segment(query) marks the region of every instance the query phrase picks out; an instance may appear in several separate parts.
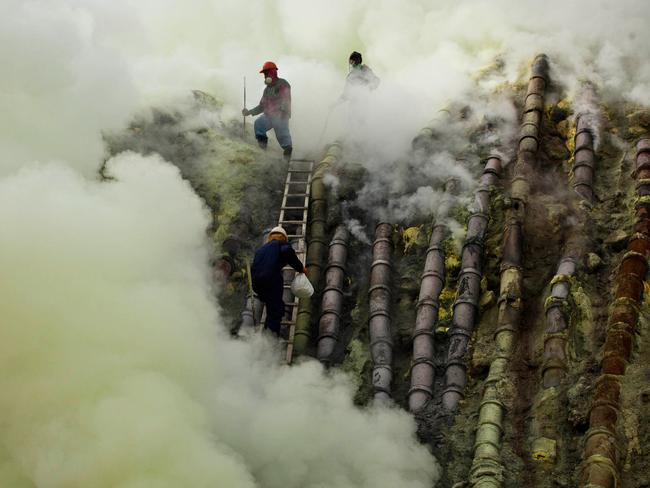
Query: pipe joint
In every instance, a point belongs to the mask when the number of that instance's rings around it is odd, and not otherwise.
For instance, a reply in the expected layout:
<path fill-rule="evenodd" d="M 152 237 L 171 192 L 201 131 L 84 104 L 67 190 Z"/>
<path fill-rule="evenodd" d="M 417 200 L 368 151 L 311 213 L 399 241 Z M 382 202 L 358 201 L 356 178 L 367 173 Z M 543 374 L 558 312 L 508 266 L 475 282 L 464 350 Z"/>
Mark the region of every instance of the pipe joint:
<path fill-rule="evenodd" d="M 469 486 L 474 487 L 485 488 L 482 486 L 485 482 L 486 488 L 496 488 L 502 486 L 504 478 L 503 473 L 504 469 L 500 462 L 495 460 L 480 459 L 475 461 L 470 473 Z"/>
<path fill-rule="evenodd" d="M 584 133 L 584 134 L 588 134 L 593 138 L 594 134 L 591 128 L 587 126 L 582 126 L 584 127 L 579 127 L 576 129 L 576 133 L 574 137 L 574 141 L 576 140 L 578 136 Z M 578 121 L 577 127 L 578 126 L 583 125 L 579 123 L 581 115 L 578 115 L 577 121 Z"/>
<path fill-rule="evenodd" d="M 488 221 L 489 217 L 486 213 L 480 211 L 476 211 L 471 213 L 469 219 L 475 219 L 477 218 L 482 220 L 486 223 Z M 477 190 L 479 191 L 483 191 L 484 190 Z M 489 191 L 490 190 L 486 190 L 484 191 Z"/>
<path fill-rule="evenodd" d="M 642 187 L 648 185 L 650 185 L 650 179 L 646 178 L 641 178 L 637 180 L 636 183 L 635 187 L 637 191 Z"/>
<path fill-rule="evenodd" d="M 446 368 L 453 367 L 457 367 L 463 370 L 463 371 L 467 371 L 467 366 L 462 358 L 449 358 L 446 364 Z"/>
<path fill-rule="evenodd" d="M 374 291 L 379 290 L 385 290 L 388 294 L 392 294 L 390 287 L 384 284 L 375 284 L 369 288 L 368 293 L 369 295 L 373 293 Z"/>
<path fill-rule="evenodd" d="M 329 246 L 331 249 L 331 247 L 339 245 L 344 247 L 347 249 L 349 246 L 348 241 L 344 239 L 334 237 L 330 242 Z"/>
<path fill-rule="evenodd" d="M 626 277 L 619 276 L 618 280 L 619 284 L 631 278 L 638 278 L 639 280 L 643 280 L 647 273 L 647 269 L 648 265 L 647 260 L 647 253 L 642 253 L 631 250 L 625 252 L 622 258 L 619 268 L 623 268 L 627 264 L 631 264 L 627 268 L 625 273 Z M 627 263 L 632 262 L 636 261 L 636 263 Z"/>
<path fill-rule="evenodd" d="M 390 319 L 390 316 L 388 310 L 384 309 L 381 309 L 370 312 L 369 317 L 369 321 L 373 320 L 375 318 L 380 316 L 385 318 Z"/>
<path fill-rule="evenodd" d="M 336 340 L 337 342 L 339 338 L 339 334 L 335 332 L 331 331 L 332 332 L 323 332 L 318 335 L 318 341 L 325 338 L 330 338 Z"/>
<path fill-rule="evenodd" d="M 454 302 L 453 307 L 454 311 L 457 306 L 458 306 L 462 304 L 466 304 L 470 305 L 478 311 L 479 307 L 478 301 L 479 301 L 478 297 L 457 297 Z"/>
<path fill-rule="evenodd" d="M 431 299 L 422 299 L 418 301 L 416 305 L 416 309 L 418 309 L 422 307 L 423 306 L 429 306 L 437 310 L 439 309 L 439 304 L 437 299 L 429 298 Z"/>
<path fill-rule="evenodd" d="M 572 276 L 567 274 L 556 274 L 552 279 L 550 282 L 551 287 L 552 286 L 559 283 L 570 283 Z M 574 264 L 575 260 L 570 259 Z"/>
<path fill-rule="evenodd" d="M 389 268 L 392 268 L 392 264 L 389 260 L 381 259 L 376 259 L 372 262 L 371 266 L 371 270 L 377 266 L 381 265 L 386 266 Z"/>
<path fill-rule="evenodd" d="M 619 321 L 619 322 L 612 323 L 607 325 L 607 332 L 618 333 L 623 333 L 631 337 L 634 337 L 634 332 L 635 324 L 631 324 L 624 322 Z"/>
<path fill-rule="evenodd" d="M 560 332 L 546 333 L 544 335 L 544 344 L 546 344 L 549 340 L 554 339 L 560 339 L 566 341 L 568 337 L 568 335 L 566 331 L 565 331 Z"/>
<path fill-rule="evenodd" d="M 624 297 L 619 297 L 614 299 L 611 308 L 623 307 L 625 308 L 629 307 L 635 314 L 639 313 L 640 304 L 635 300 L 631 298 L 622 296 Z"/>
<path fill-rule="evenodd" d="M 472 332 L 468 330 L 458 327 L 453 327 L 449 329 L 448 334 L 450 338 L 456 336 L 461 336 L 465 337 L 469 340 L 472 336 Z"/>
<path fill-rule="evenodd" d="M 373 387 L 375 391 L 375 394 L 380 393 L 378 392 L 384 393 L 388 396 L 391 397 L 391 393 L 390 388 L 384 387 L 384 386 L 377 383 L 373 383 Z"/>
<path fill-rule="evenodd" d="M 426 394 L 429 398 L 433 397 L 433 390 L 427 386 L 426 385 L 416 384 L 417 385 L 412 385 L 408 391 L 408 396 L 410 396 L 414 393 L 417 392 L 421 392 Z"/>
<path fill-rule="evenodd" d="M 322 319 L 324 316 L 329 315 L 334 315 L 337 319 L 341 320 L 341 314 L 339 310 L 331 308 L 326 308 L 328 309 L 323 309 L 321 312 L 320 318 Z"/>
<path fill-rule="evenodd" d="M 372 348 L 377 345 L 384 344 L 392 348 L 393 346 L 393 342 L 391 338 L 385 337 L 378 337 L 373 339 L 370 343 L 370 347 Z M 388 369 L 392 369 L 390 365 L 385 364 L 376 362 L 376 367 L 380 364 L 382 365 L 381 366 Z"/>
<path fill-rule="evenodd" d="M 426 253 L 429 254 L 430 252 L 437 251 L 441 253 L 442 254 L 444 254 L 444 250 L 442 246 L 440 245 L 433 245 L 429 247 L 428 246 Z"/>
<path fill-rule="evenodd" d="M 466 238 L 463 244 L 461 252 L 461 257 L 468 247 L 475 245 L 479 247 L 481 253 L 484 248 L 484 237 L 481 235 L 477 235 L 475 236 L 471 236 Z"/>
<path fill-rule="evenodd" d="M 647 235 L 641 232 L 636 232 L 630 236 L 629 241 L 640 240 L 641 240 L 645 241 L 650 244 L 650 236 Z"/>
<path fill-rule="evenodd" d="M 542 378 L 548 370 L 560 370 L 565 372 L 568 371 L 568 367 L 565 361 L 554 357 L 550 357 L 545 360 L 542 366 Z"/>
<path fill-rule="evenodd" d="M 431 277 L 438 279 L 443 285 L 444 283 L 444 277 L 442 273 L 436 270 L 430 270 L 424 272 L 421 277 L 422 279 L 426 278 Z"/>
<path fill-rule="evenodd" d="M 605 398 L 595 398 L 592 402 L 592 406 L 591 411 L 597 408 L 602 407 L 608 408 L 615 412 L 617 416 L 621 412 L 617 401 L 613 401 Z M 614 437 L 614 434 L 610 432 L 610 436 Z M 605 430 L 610 431 L 607 429 L 603 429 Z"/>
<path fill-rule="evenodd" d="M 311 334 L 310 334 L 309 330 L 305 330 L 296 328 L 294 332 L 294 339 L 296 335 L 297 336 L 303 336 L 307 338 L 307 339 L 311 338 Z"/>
<path fill-rule="evenodd" d="M 409 371 L 412 371 L 415 366 L 424 364 L 425 365 L 429 366 L 431 369 L 435 369 L 435 363 L 430 359 L 426 357 L 416 357 L 418 358 L 413 358 L 412 362 L 410 366 Z"/>
<path fill-rule="evenodd" d="M 343 292 L 340 287 L 339 287 L 335 285 L 331 285 L 326 287 L 322 290 L 323 294 L 330 292 L 336 292 L 339 294 L 343 295 Z"/>
<path fill-rule="evenodd" d="M 434 337 L 434 331 L 430 329 L 426 329 L 422 328 L 423 329 L 415 329 L 412 333 L 412 340 L 415 340 L 415 338 L 425 335 L 430 337 Z"/>
<path fill-rule="evenodd" d="M 650 205 L 650 195 L 643 195 L 641 196 L 637 196 L 633 201 L 633 205 L 635 209 L 635 210 L 644 205 Z"/>
<path fill-rule="evenodd" d="M 583 443 L 585 445 L 589 444 L 592 437 L 600 436 L 604 436 L 608 439 L 610 444 L 613 448 L 615 453 L 618 454 L 620 451 L 616 437 L 612 432 L 605 428 L 599 427 L 594 427 L 589 429 L 588 429 L 584 436 Z"/>
<path fill-rule="evenodd" d="M 500 179 L 501 177 L 501 173 L 500 169 L 498 170 L 495 169 L 490 167 L 486 167 L 483 172 L 483 175 L 494 175 L 495 177 Z"/>
<path fill-rule="evenodd" d="M 578 136 L 584 133 L 589 131 L 584 131 L 577 133 L 575 138 L 574 136 L 574 142 L 575 146 L 574 151 L 574 155 L 580 151 L 587 151 L 591 153 L 593 158 L 594 152 L 593 145 L 593 140 L 578 141 Z"/>
<path fill-rule="evenodd" d="M 464 392 L 464 388 L 462 386 L 453 384 L 448 384 L 445 388 L 443 392 L 443 396 L 449 393 L 454 393 L 458 394 L 461 398 L 465 398 Z"/>
<path fill-rule="evenodd" d="M 495 406 L 505 411 L 506 411 L 506 409 L 504 403 L 499 400 L 495 398 L 486 398 L 481 401 L 479 409 L 480 408 L 481 410 L 484 406 L 491 405 Z M 498 427 L 501 432 L 503 432 L 503 428 L 498 422 L 497 424 L 493 424 Z M 488 423 L 492 424 L 492 422 L 485 422 Z"/>
<path fill-rule="evenodd" d="M 481 272 L 477 268 L 471 267 L 464 267 L 466 268 L 461 268 L 461 270 L 458 279 L 460 280 L 465 275 L 473 275 L 480 280 L 481 278 Z"/>
<path fill-rule="evenodd" d="M 522 301 L 521 297 L 512 293 L 508 292 L 503 292 L 505 293 L 500 294 L 497 300 L 497 305 L 500 306 L 505 303 L 509 305 L 513 308 L 519 310 L 522 308 Z"/>
<path fill-rule="evenodd" d="M 346 268 L 344 263 L 331 260 L 330 261 L 326 266 L 325 269 L 326 272 L 330 270 L 331 269 L 335 269 L 339 270 L 343 273 L 345 273 L 346 272 Z"/>
<path fill-rule="evenodd" d="M 546 299 L 544 305 L 545 313 L 548 313 L 551 309 L 556 308 L 560 309 L 562 312 L 566 314 L 569 308 L 568 300 L 558 297 L 550 295 Z"/>
<path fill-rule="evenodd" d="M 493 335 L 494 339 L 495 338 L 500 334 L 503 332 L 509 332 L 513 334 L 517 334 L 517 328 L 515 324 L 506 323 L 499 326 L 495 331 Z"/>
<path fill-rule="evenodd" d="M 392 240 L 388 237 L 377 237 L 373 242 L 373 248 L 376 244 L 383 243 L 388 243 L 388 244 L 392 245 Z"/>

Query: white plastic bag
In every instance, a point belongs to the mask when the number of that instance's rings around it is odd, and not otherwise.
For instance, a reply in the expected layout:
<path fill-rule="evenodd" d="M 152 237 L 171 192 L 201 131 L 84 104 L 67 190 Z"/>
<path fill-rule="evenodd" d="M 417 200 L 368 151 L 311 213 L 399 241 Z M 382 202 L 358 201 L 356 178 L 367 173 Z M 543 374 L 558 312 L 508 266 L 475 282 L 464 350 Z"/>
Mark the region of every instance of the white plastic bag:
<path fill-rule="evenodd" d="M 301 298 L 307 298 L 312 296 L 314 292 L 314 288 L 307 277 L 304 273 L 298 273 L 295 277 L 291 285 L 291 291 L 296 297 Z"/>

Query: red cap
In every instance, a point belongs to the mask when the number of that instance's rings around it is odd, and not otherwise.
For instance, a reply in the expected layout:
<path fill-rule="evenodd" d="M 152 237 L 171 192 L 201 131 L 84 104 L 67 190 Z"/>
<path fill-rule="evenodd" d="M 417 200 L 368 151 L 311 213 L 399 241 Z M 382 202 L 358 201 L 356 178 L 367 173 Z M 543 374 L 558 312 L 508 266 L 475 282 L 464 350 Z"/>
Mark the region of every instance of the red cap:
<path fill-rule="evenodd" d="M 264 73 L 266 71 L 274 69 L 276 70 L 278 69 L 276 64 L 275 63 L 271 61 L 266 61 L 268 62 L 265 62 L 261 70 L 260 69 L 260 73 Z"/>

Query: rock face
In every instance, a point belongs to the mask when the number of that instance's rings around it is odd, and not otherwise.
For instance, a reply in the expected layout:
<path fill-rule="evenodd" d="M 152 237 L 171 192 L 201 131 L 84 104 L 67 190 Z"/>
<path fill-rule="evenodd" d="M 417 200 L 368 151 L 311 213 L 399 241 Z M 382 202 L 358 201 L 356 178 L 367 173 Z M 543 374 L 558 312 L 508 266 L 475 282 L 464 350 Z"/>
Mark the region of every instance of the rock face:
<path fill-rule="evenodd" d="M 591 273 L 592 273 L 599 269 L 603 265 L 603 261 L 596 253 L 591 252 L 586 255 L 585 263 L 586 269 Z"/>
<path fill-rule="evenodd" d="M 549 293 L 555 271 L 580 212 L 573 191 L 574 107 L 564 93 L 556 93 L 552 100 L 561 100 L 545 109 L 541 146 L 526 210 L 523 275 L 523 323 L 518 332 L 518 347 L 509 362 L 507 376 L 496 388 L 506 409 L 501 456 L 504 462 L 503 487 L 529 487 L 578 486 L 581 450 L 589 420 L 589 408 L 600 366 L 608 309 L 614 297 L 612 278 L 633 230 L 635 185 L 626 151 L 632 151 L 634 137 L 650 126 L 650 111 L 611 106 L 603 119 L 596 156 L 594 201 L 583 236 L 587 253 L 577 258 L 577 272 L 570 278 L 571 292 L 561 303 L 569 318 L 566 340 L 567 371 L 562 384 L 542 392 L 541 385 Z M 510 186 L 492 188 L 491 215 L 484 241 L 485 247 L 477 323 L 466 357 L 468 381 L 458 412 L 444 412 L 440 403 L 454 305 L 472 181 L 477 181 L 494 139 L 494 120 L 468 116 L 468 107 L 450 109 L 444 123 L 420 132 L 412 154 L 395 164 L 395 173 L 408 175 L 416 164 L 424 165 L 444 151 L 459 156 L 454 168 L 467 176 L 453 209 L 450 235 L 443 243 L 446 273 L 438 305 L 438 321 L 433 332 L 435 378 L 432 401 L 416 416 L 421 441 L 429 444 L 445 470 L 437 487 L 466 486 L 472 459 L 477 417 L 494 347 L 498 306 L 506 297 L 500 290 L 503 231 Z M 227 126 L 188 133 L 179 122 L 185 114 L 168 114 L 148 123 L 137 122 L 138 130 L 111 138 L 112 150 L 162 151 L 165 158 L 175 163 L 212 210 L 216 222 L 212 231 L 216 255 L 228 254 L 232 272 L 220 294 L 219 301 L 234 323 L 238 316 L 247 285 L 243 270 L 265 228 L 273 224 L 279 210 L 284 174 L 273 153 L 265 155 L 237 136 L 237 131 Z M 371 256 L 366 232 L 377 224 L 377 208 L 369 208 L 357 192 L 374 180 L 355 148 L 343 146 L 342 164 L 330 170 L 333 182 L 328 188 L 327 242 L 338 224 L 345 223 L 351 231 L 340 333 L 331 364 L 350 373 L 358 385 L 355 403 L 368 405 L 372 392 L 368 297 Z M 432 215 L 408 216 L 395 223 L 391 290 L 394 358 L 392 402 L 406 410 L 412 364 L 412 333 L 421 275 L 432 226 Z M 641 487 L 649 483 L 650 458 L 645 451 L 650 442 L 650 400 L 649 309 L 643 301 L 633 359 L 622 383 L 621 486 Z M 322 284 L 317 282 L 312 311 L 312 337 L 316 340 Z M 429 182 L 434 212 L 446 178 L 435 174 Z M 397 192 L 375 207 L 386 206 L 403 196 Z M 522 92 L 511 86 L 512 99 L 521 104 Z M 423 182 L 407 182 L 400 190 L 408 193 L 409 185 L 421 186 Z M 501 143 L 513 148 L 517 140 L 504 138 Z M 455 138 L 446 137 L 442 127 L 455 132 Z M 452 145 L 458 138 L 466 142 L 464 148 Z M 312 343 L 306 355 L 316 355 Z M 159 147 L 160 139 L 174 142 Z M 558 425 L 547 425 L 550 417 Z"/>

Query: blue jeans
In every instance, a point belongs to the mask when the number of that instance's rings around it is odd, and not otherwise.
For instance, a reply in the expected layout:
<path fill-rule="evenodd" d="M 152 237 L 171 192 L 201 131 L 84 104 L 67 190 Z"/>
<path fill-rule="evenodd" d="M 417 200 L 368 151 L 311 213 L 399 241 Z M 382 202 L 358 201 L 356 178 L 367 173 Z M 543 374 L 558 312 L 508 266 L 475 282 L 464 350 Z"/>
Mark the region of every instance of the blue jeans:
<path fill-rule="evenodd" d="M 277 139 L 282 148 L 292 147 L 292 141 L 289 129 L 289 120 L 276 117 L 272 117 L 262 114 L 255 120 L 254 125 L 255 136 L 259 140 L 266 141 L 267 139 L 266 133 L 273 128 Z"/>
<path fill-rule="evenodd" d="M 270 279 L 256 279 L 254 276 L 252 284 L 254 292 L 258 295 L 259 300 L 265 304 L 266 308 L 266 317 L 265 328 L 279 335 L 281 330 L 281 322 L 285 314 L 285 304 L 283 300 L 283 289 L 284 281 L 281 275 L 277 275 Z"/>

